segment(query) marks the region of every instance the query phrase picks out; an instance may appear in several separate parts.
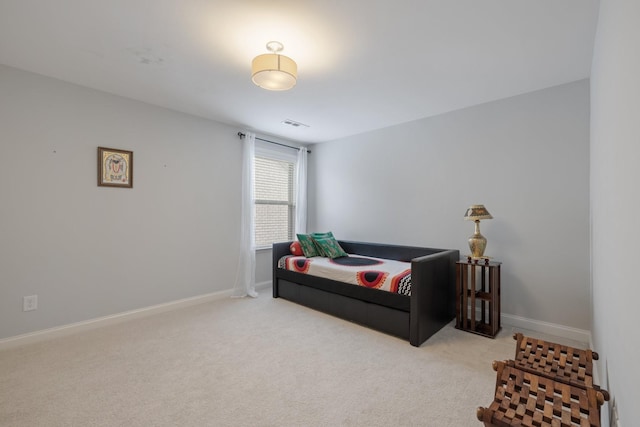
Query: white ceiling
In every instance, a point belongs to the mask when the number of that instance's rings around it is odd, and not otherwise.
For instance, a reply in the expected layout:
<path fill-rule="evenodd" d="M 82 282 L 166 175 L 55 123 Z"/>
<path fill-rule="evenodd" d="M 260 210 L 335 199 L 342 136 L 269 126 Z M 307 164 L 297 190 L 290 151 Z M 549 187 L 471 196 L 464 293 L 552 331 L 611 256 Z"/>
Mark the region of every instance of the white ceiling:
<path fill-rule="evenodd" d="M 0 63 L 131 98 L 273 135 L 305 142 L 326 141 L 589 77 L 599 0 L 0 0 Z M 288 92 L 270 92 L 259 88 L 250 81 L 251 58 L 266 51 L 266 42 L 276 39 L 285 45 L 283 53 L 298 62 L 298 85 Z M 308 124 L 309 128 L 282 125 L 285 118 Z"/>

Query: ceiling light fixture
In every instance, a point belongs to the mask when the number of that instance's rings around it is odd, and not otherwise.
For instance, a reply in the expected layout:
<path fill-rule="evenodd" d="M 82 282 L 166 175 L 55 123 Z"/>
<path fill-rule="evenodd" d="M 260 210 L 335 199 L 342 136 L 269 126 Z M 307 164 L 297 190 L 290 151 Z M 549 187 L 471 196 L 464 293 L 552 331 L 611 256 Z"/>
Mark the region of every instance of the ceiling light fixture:
<path fill-rule="evenodd" d="M 252 60 L 252 81 L 258 86 L 265 89 L 274 91 L 287 90 L 292 88 L 296 85 L 297 77 L 297 63 L 288 57 L 279 54 L 284 48 L 281 42 L 274 41 L 269 41 L 266 46 L 271 53 L 259 55 Z"/>

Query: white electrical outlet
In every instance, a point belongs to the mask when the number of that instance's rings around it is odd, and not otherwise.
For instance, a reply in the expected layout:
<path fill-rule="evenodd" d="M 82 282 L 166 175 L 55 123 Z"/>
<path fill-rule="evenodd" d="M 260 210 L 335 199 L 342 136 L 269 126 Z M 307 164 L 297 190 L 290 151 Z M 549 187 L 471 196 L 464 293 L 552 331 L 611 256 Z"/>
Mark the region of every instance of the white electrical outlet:
<path fill-rule="evenodd" d="M 33 295 L 29 296 L 24 296 L 23 299 L 23 312 L 37 310 L 38 306 L 38 296 L 36 295 Z"/>

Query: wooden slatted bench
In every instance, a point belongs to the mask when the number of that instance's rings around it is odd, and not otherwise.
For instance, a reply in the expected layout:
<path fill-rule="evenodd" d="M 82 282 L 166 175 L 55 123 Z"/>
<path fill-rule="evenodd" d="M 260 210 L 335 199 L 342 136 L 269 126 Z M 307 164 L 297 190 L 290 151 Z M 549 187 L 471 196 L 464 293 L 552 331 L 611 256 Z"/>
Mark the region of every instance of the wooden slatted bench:
<path fill-rule="evenodd" d="M 480 407 L 477 411 L 477 418 L 484 423 L 485 427 L 502 427 L 511 426 L 534 427 L 600 427 L 600 408 L 604 401 L 603 393 L 592 388 L 583 388 L 556 381 L 509 365 L 504 362 L 494 362 L 493 367 L 497 374 L 494 400 L 488 408 Z"/>
<path fill-rule="evenodd" d="M 514 338 L 517 342 L 515 356 L 515 360 L 507 362 L 509 365 L 525 371 L 540 375 L 556 381 L 583 388 L 592 388 L 602 393 L 605 400 L 609 401 L 609 393 L 593 383 L 593 360 L 598 360 L 598 354 L 589 349 L 584 350 L 547 341 L 525 336 L 521 333 L 515 333 Z"/>

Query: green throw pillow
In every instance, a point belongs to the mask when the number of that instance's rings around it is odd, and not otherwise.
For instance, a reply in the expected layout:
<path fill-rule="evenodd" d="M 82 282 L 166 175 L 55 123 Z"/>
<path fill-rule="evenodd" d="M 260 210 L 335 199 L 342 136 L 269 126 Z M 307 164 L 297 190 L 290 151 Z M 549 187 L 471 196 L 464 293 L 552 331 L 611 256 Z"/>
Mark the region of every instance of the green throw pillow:
<path fill-rule="evenodd" d="M 315 239 L 322 238 L 334 238 L 334 237 L 331 231 L 324 233 L 313 233 L 309 234 Z"/>
<path fill-rule="evenodd" d="M 320 251 L 311 235 L 297 234 L 298 241 L 300 242 L 304 256 L 308 258 L 318 256 L 323 256 L 322 252 Z"/>
<path fill-rule="evenodd" d="M 329 257 L 329 255 L 325 253 L 324 252 L 322 247 L 317 243 L 317 239 L 334 238 L 334 237 L 331 231 L 323 233 L 311 233 L 310 235 L 313 239 L 316 244 L 317 249 L 320 256 Z"/>
<path fill-rule="evenodd" d="M 335 258 L 348 256 L 348 254 L 344 251 L 335 238 L 331 237 L 323 238 L 315 238 L 314 236 L 314 240 L 320 248 L 326 257 L 333 259 Z"/>

